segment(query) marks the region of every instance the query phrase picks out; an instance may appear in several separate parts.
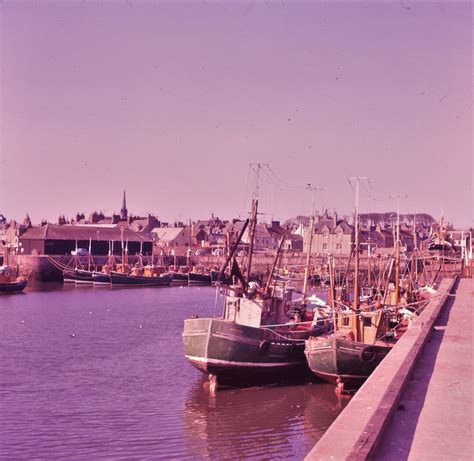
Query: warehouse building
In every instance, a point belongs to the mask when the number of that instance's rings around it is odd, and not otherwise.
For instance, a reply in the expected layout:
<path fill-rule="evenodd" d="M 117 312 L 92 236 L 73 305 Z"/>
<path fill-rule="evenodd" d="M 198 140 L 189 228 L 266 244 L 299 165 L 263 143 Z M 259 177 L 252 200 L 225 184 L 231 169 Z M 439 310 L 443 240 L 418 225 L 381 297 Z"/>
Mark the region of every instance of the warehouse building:
<path fill-rule="evenodd" d="M 43 255 L 66 255 L 79 248 L 85 249 L 95 255 L 107 255 L 112 245 L 114 255 L 120 255 L 122 251 L 122 242 L 129 255 L 141 254 L 152 254 L 153 240 L 150 238 L 126 228 L 121 228 L 113 226 L 69 225 L 58 225 L 48 224 L 43 226 L 29 228 L 19 237 L 19 246 L 23 247 L 22 254 Z"/>

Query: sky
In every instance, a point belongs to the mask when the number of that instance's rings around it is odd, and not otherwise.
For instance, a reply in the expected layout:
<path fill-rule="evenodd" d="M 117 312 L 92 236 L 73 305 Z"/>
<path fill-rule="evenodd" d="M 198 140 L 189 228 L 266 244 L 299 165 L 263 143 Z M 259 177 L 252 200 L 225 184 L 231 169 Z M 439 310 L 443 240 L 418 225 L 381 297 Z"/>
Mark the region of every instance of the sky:
<path fill-rule="evenodd" d="M 345 214 L 354 210 L 355 188 L 347 177 L 369 177 L 361 181 L 359 205 L 360 212 L 383 212 L 397 209 L 392 194 L 403 194 L 399 207 L 403 213 L 426 212 L 438 219 L 441 215 L 458 226 L 473 226 L 472 79 L 471 2 L 300 2 L 287 0 L 234 2 L 215 1 L 173 2 L 143 1 L 4 1 L 0 3 L 0 214 L 20 221 L 28 212 L 33 222 L 101 210 L 109 214 L 120 209 L 124 189 L 130 214 L 151 213 L 166 221 L 247 216 L 256 181 L 256 163 L 269 164 L 259 169 L 259 199 L 263 220 L 284 219 L 312 211 L 312 195 L 306 185 L 324 189 L 315 193 L 314 207 Z"/>

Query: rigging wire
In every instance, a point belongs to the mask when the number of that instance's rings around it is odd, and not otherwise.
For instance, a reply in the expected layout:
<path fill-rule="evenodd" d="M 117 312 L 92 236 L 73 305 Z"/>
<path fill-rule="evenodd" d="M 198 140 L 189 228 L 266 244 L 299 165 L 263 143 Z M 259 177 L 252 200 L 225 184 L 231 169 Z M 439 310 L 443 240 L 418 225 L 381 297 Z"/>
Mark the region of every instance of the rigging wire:
<path fill-rule="evenodd" d="M 250 178 L 251 168 L 249 168 L 248 171 L 246 182 L 246 187 L 245 185 L 244 192 L 242 206 L 240 211 L 239 216 L 242 216 L 244 213 L 244 209 L 246 206 L 247 201 L 248 197 L 249 189 Z"/>

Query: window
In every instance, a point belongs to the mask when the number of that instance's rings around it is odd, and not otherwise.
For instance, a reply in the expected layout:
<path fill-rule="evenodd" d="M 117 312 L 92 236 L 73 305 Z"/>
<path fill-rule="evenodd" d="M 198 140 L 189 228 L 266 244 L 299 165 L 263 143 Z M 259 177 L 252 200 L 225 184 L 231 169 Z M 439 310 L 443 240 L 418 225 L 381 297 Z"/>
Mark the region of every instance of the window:
<path fill-rule="evenodd" d="M 327 243 L 323 243 L 323 247 L 322 245 L 323 250 L 327 250 Z"/>
<path fill-rule="evenodd" d="M 339 250 L 343 249 L 342 248 L 342 247 L 341 243 L 337 243 L 336 245 L 336 249 Z"/>

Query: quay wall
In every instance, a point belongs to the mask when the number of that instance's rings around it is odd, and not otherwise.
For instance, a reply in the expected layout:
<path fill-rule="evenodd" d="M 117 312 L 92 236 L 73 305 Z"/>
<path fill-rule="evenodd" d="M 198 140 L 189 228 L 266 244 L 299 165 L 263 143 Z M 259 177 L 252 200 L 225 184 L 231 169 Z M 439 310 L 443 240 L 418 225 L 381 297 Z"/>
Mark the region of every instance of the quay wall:
<path fill-rule="evenodd" d="M 9 265 L 18 271 L 18 275 L 26 275 L 33 283 L 62 282 L 62 273 L 51 262 L 49 256 L 41 255 L 18 255 L 10 257 Z M 193 256 L 188 260 L 183 256 L 173 257 L 169 256 L 159 257 L 154 257 L 154 264 L 170 266 L 175 265 L 184 266 L 188 263 L 206 270 L 220 268 L 225 261 L 223 257 L 206 255 L 204 256 Z M 283 255 L 277 267 L 281 269 L 287 269 L 294 273 L 303 274 L 307 256 L 303 253 L 288 253 Z M 256 253 L 252 261 L 252 273 L 262 279 L 266 279 L 274 262 L 274 255 L 269 253 L 263 254 Z M 447 265 L 438 263 L 439 268 L 432 263 L 427 268 L 425 284 L 435 279 L 438 274 L 445 277 L 452 277 L 460 272 L 459 264 Z M 327 256 L 313 256 L 310 263 L 311 274 L 317 274 L 321 276 L 327 275 Z M 341 256 L 336 259 L 336 271 L 342 273 L 347 271 L 350 282 L 353 271 L 353 261 L 346 256 Z M 52 256 L 55 261 L 62 265 L 71 265 L 72 255 Z M 100 267 L 106 263 L 107 256 L 93 256 L 94 263 Z M 360 271 L 363 278 L 367 276 L 367 259 L 362 257 Z M 246 257 L 238 257 L 237 259 L 241 267 L 245 268 L 246 262 Z M 138 260 L 138 256 L 129 255 L 129 260 L 132 265 Z M 378 267 L 374 259 L 371 272 L 378 273 Z M 81 258 L 82 262 L 87 265 L 87 256 Z M 144 262 L 149 262 L 149 257 L 144 256 Z M 465 276 L 473 275 L 470 270 Z M 117 262 L 121 258 L 116 256 Z"/>
<path fill-rule="evenodd" d="M 33 255 L 21 255 L 11 259 L 9 265 L 20 275 L 24 275 L 33 283 L 51 283 L 63 281 L 62 272 L 58 267 L 53 264 L 50 259 L 51 258 L 58 264 L 72 267 L 72 255 L 57 256 L 57 255 L 51 257 L 44 255 L 39 256 Z M 100 267 L 107 263 L 108 256 L 93 256 L 94 263 Z M 130 256 L 129 259 L 130 264 L 134 264 L 138 260 L 138 256 Z M 87 268 L 87 257 L 81 257 L 82 264 Z"/>
<path fill-rule="evenodd" d="M 72 267 L 72 255 L 56 255 L 52 256 L 40 255 L 21 255 L 10 257 L 9 264 L 12 268 L 16 269 L 19 275 L 24 275 L 32 282 L 41 283 L 62 282 L 62 272 L 51 262 L 51 258 L 61 265 L 68 265 Z M 176 265 L 185 266 L 187 262 L 191 265 L 207 270 L 216 268 L 220 269 L 225 260 L 221 257 L 211 256 L 192 256 L 188 262 L 184 256 L 176 257 Z M 274 261 L 274 256 L 268 255 L 255 255 L 252 261 L 252 274 L 265 279 L 270 271 Z M 293 272 L 303 274 L 306 261 L 306 256 L 299 254 L 283 257 L 278 267 L 282 269 L 289 269 Z M 319 257 L 311 260 L 312 274 L 325 275 L 327 258 Z M 154 257 L 154 264 L 172 266 L 175 262 L 174 257 Z M 108 256 L 93 256 L 94 264 L 100 267 L 106 263 Z M 246 257 L 238 257 L 237 260 L 241 267 L 245 267 Z M 339 261 L 341 269 L 347 265 L 348 257 Z M 138 256 L 129 256 L 130 265 L 138 261 Z M 81 258 L 82 264 L 87 265 L 87 255 Z M 149 257 L 144 257 L 144 262 L 148 261 Z M 116 257 L 116 261 L 120 261 L 120 257 Z"/>
<path fill-rule="evenodd" d="M 343 460 L 358 461 L 374 459 L 374 454 L 392 415 L 398 406 L 399 400 L 410 377 L 417 360 L 430 336 L 434 325 L 449 297 L 454 291 L 458 282 L 458 277 L 443 280 L 438 289 L 437 295 L 431 300 L 423 312 L 412 325 L 355 395 L 344 410 L 333 423 L 306 457 L 304 461 Z"/>

